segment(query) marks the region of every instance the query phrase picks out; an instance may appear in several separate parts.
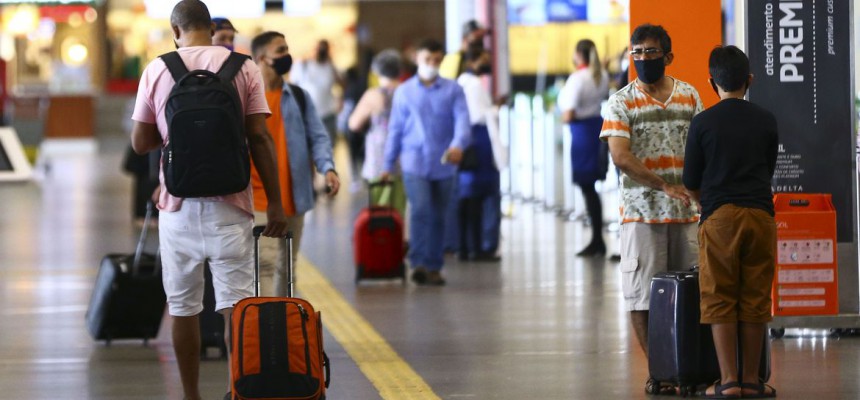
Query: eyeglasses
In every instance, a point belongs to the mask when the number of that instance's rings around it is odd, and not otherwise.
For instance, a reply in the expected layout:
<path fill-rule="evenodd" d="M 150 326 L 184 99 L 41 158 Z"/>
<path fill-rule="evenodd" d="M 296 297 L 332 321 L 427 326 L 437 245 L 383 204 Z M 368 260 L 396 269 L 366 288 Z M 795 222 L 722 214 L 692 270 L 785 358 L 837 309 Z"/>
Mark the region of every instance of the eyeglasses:
<path fill-rule="evenodd" d="M 640 48 L 638 49 L 634 49 L 629 52 L 630 56 L 636 59 L 640 59 L 644 57 L 648 58 L 652 58 L 663 52 L 663 50 L 656 48 L 648 48 L 644 49 Z"/>

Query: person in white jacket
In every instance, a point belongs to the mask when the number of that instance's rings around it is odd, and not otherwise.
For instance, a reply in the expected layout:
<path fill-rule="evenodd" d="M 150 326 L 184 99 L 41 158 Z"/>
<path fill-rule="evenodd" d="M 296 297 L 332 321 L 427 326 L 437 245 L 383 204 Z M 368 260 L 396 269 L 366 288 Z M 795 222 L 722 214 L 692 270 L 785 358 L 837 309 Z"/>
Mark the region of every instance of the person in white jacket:
<path fill-rule="evenodd" d="M 498 261 L 499 229 L 501 218 L 500 170 L 507 165 L 507 153 L 501 143 L 498 132 L 498 112 L 484 83 L 483 77 L 491 73 L 490 55 L 482 48 L 475 46 L 468 49 L 464 54 L 465 72 L 458 77 L 457 81 L 465 92 L 471 123 L 473 141 L 464 153 L 458 176 L 458 214 L 460 239 L 459 256 L 460 260 Z"/>
<path fill-rule="evenodd" d="M 603 224 L 603 214 L 601 200 L 595 188 L 596 181 L 605 179 L 608 166 L 608 146 L 599 139 L 603 120 L 601 116 L 601 104 L 608 97 L 609 87 L 609 76 L 600 63 L 595 44 L 590 40 L 584 39 L 577 43 L 573 58 L 577 70 L 571 74 L 558 97 L 558 103 L 562 116 L 562 120 L 569 125 L 572 137 L 571 144 L 571 159 L 573 174 L 573 183 L 580 188 L 584 198 L 592 230 L 591 242 L 576 254 L 581 257 L 602 256 L 606 254 L 606 246 L 602 236 Z"/>

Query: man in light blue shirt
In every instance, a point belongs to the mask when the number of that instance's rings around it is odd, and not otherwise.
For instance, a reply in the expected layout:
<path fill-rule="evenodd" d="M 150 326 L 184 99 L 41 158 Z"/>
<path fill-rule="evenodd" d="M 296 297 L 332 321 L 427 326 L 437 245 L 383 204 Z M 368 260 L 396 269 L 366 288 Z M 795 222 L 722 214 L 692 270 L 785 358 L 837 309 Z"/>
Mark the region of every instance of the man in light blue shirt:
<path fill-rule="evenodd" d="M 405 82 L 395 91 L 389 125 L 389 135 L 386 143 L 382 178 L 386 180 L 399 157 L 411 213 L 409 224 L 410 234 L 410 248 L 409 261 L 413 269 L 412 280 L 419 285 L 444 285 L 445 281 L 440 274 L 444 260 L 443 239 L 446 210 L 450 199 L 458 164 L 462 158 L 463 150 L 470 142 L 470 121 L 464 92 L 456 82 L 438 76 L 440 65 L 444 56 L 442 44 L 434 40 L 424 40 L 418 47 L 416 57 L 418 74 Z"/>

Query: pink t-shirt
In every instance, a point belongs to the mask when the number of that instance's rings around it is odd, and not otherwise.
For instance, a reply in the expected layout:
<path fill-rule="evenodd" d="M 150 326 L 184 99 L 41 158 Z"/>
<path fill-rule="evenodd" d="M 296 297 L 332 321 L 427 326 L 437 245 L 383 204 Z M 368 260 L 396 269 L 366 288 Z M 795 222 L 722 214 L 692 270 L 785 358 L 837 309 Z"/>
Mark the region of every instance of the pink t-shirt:
<path fill-rule="evenodd" d="M 175 82 L 162 59 L 157 57 L 145 69 L 140 80 L 139 87 L 132 119 L 143 123 L 156 124 L 166 146 L 168 139 L 167 124 L 165 110 L 166 101 Z M 263 114 L 270 115 L 265 95 L 262 77 L 258 67 L 249 58 L 234 79 L 242 105 L 244 115 Z M 189 71 L 200 69 L 217 72 L 231 52 L 221 46 L 198 46 L 178 49 L 179 53 Z M 252 189 L 250 185 L 244 191 L 226 196 L 207 198 L 207 200 L 223 201 L 235 206 L 253 215 Z M 158 206 L 160 210 L 168 212 L 178 211 L 181 207 L 182 199 L 169 194 L 166 189 L 162 163 L 159 175 L 161 190 Z"/>

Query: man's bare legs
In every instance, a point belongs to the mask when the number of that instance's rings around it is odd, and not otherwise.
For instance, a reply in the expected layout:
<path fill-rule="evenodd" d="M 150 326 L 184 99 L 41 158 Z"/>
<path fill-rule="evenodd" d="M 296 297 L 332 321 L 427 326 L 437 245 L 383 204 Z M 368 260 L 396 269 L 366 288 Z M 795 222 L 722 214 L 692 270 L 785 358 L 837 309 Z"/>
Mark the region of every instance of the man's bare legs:
<path fill-rule="evenodd" d="M 638 342 L 646 357 L 648 357 L 648 327 L 649 311 L 631 311 L 630 314 L 632 326 Z M 677 394 L 675 387 L 667 384 L 661 384 L 658 393 L 668 395 L 673 394 Z M 648 391 L 648 385 L 646 382 L 646 391 Z"/>
<path fill-rule="evenodd" d="M 180 373 L 181 380 L 183 387 L 185 399 L 192 400 L 197 400 L 201 399 L 198 380 L 199 376 L 200 348 L 200 340 L 199 317 L 197 315 L 188 317 L 173 316 L 172 336 L 174 349 Z"/>
<path fill-rule="evenodd" d="M 231 327 L 231 320 L 233 308 L 229 308 L 218 311 L 223 315 L 225 324 L 225 328 L 224 337 L 228 351 L 228 360 L 227 391 L 230 392 L 232 391 L 232 370 Z"/>
<path fill-rule="evenodd" d="M 647 358 L 648 352 L 648 325 L 649 311 L 630 311 L 631 323 L 638 341 Z"/>
<path fill-rule="evenodd" d="M 712 324 L 711 328 L 717 356 L 721 372 L 721 379 L 719 384 L 724 385 L 730 383 L 739 383 L 738 377 L 737 358 L 738 332 L 738 324 L 734 322 L 728 323 Z M 733 387 L 724 390 L 722 393 L 726 395 L 740 395 L 741 391 L 739 387 Z M 711 386 L 706 390 L 706 394 L 711 395 L 715 393 L 715 386 Z"/>
<path fill-rule="evenodd" d="M 767 326 L 763 323 L 758 323 L 740 322 L 738 327 L 740 332 L 740 337 L 742 352 L 742 377 L 741 382 L 745 384 L 760 384 L 761 354 L 763 350 L 763 342 L 766 332 Z M 759 394 L 754 389 L 744 388 L 743 395 Z M 767 386 L 764 388 L 765 394 L 771 394 L 775 391 Z"/>

